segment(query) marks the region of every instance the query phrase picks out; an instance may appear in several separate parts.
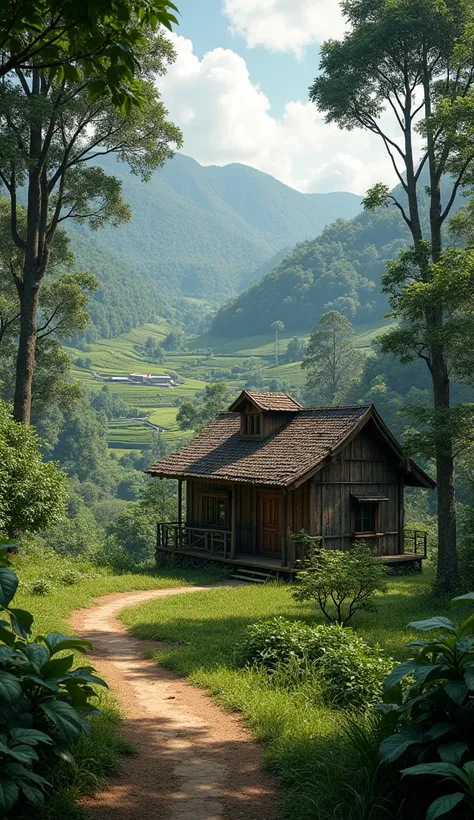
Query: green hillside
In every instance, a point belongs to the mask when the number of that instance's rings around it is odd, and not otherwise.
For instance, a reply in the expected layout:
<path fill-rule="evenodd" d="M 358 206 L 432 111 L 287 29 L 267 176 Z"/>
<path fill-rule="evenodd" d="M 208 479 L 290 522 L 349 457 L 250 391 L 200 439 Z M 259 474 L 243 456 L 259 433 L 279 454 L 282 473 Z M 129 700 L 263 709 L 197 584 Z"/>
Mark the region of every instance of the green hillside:
<path fill-rule="evenodd" d="M 330 225 L 317 237 L 299 244 L 265 276 L 223 306 L 216 316 L 211 329 L 215 336 L 240 337 L 258 329 L 264 332 L 276 320 L 282 320 L 289 331 L 296 332 L 314 325 L 325 310 L 335 309 L 348 316 L 357 325 L 380 322 L 387 311 L 387 302 L 381 291 L 380 277 L 385 270 L 387 260 L 395 258 L 398 252 L 410 243 L 407 228 L 397 207 L 393 204 L 374 212 L 362 212 L 350 220 L 338 219 Z M 428 198 L 421 206 L 422 221 L 428 217 Z M 393 190 L 398 200 L 403 202 L 405 197 L 400 185 Z M 444 201 L 449 190 L 442 182 L 442 194 Z M 458 197 L 454 210 L 463 204 L 462 197 Z"/>
<path fill-rule="evenodd" d="M 70 349 L 73 359 L 73 377 L 91 389 L 100 390 L 106 384 L 112 393 L 120 397 L 128 408 L 136 410 L 139 416 L 147 415 L 152 424 L 164 428 L 163 440 L 176 444 L 188 435 L 178 429 L 176 421 L 180 400 L 189 400 L 210 381 L 224 379 L 235 393 L 244 388 L 248 376 L 240 372 L 232 374 L 232 369 L 251 363 L 261 366 L 265 388 L 274 380 L 284 380 L 290 388 L 304 385 L 304 375 L 299 362 L 286 362 L 281 355 L 279 366 L 275 366 L 273 333 L 239 339 L 223 339 L 207 334 L 189 339 L 187 350 L 180 352 L 169 352 L 163 365 L 150 362 L 140 348 L 149 336 L 161 342 L 171 329 L 165 318 L 155 323 L 150 323 L 112 339 L 103 339 L 90 346 L 87 353 Z M 108 445 L 119 455 L 128 450 L 142 449 L 150 443 L 153 432 L 150 426 L 128 419 L 116 419 L 109 424 Z M 92 371 L 102 378 L 107 375 L 127 375 L 132 372 L 163 373 L 175 372 L 179 376 L 179 385 L 170 389 L 128 384 L 116 384 L 94 378 Z M 380 328 L 376 327 L 364 327 L 358 332 L 356 345 L 369 352 L 374 337 Z M 280 338 L 280 353 L 283 354 L 291 334 L 285 331 Z M 78 365 L 77 360 L 86 357 L 90 360 L 87 367 Z M 212 349 L 212 355 L 202 353 L 206 350 Z M 306 340 L 309 332 L 301 335 Z"/>
<path fill-rule="evenodd" d="M 84 243 L 91 244 L 92 257 L 110 258 L 111 267 L 119 260 L 118 269 L 122 278 L 141 277 L 158 285 L 164 299 L 186 296 L 204 298 L 216 304 L 236 293 L 254 279 L 256 269 L 280 250 L 319 232 L 335 217 L 350 218 L 360 210 L 360 197 L 346 193 L 322 194 L 303 194 L 254 169 L 241 165 L 203 167 L 191 158 L 178 154 L 146 183 L 129 173 L 127 166 L 106 157 L 102 165 L 122 181 L 124 199 L 130 204 L 133 214 L 131 222 L 117 228 L 104 228 L 93 234 L 77 225 L 70 232 L 72 246 L 82 260 Z M 100 277 L 102 273 L 92 258 L 89 268 Z"/>

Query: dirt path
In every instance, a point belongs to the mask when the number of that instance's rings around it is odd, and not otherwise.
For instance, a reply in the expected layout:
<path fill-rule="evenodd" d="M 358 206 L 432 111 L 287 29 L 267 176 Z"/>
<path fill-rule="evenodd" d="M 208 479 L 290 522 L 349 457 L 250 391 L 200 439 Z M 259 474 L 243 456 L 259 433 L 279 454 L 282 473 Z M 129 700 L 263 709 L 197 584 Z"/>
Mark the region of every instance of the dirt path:
<path fill-rule="evenodd" d="M 237 716 L 223 711 L 201 690 L 192 686 L 171 672 L 142 657 L 145 651 L 160 644 L 132 637 L 117 616 L 123 608 L 170 595 L 193 593 L 210 587 L 182 587 L 173 589 L 123 593 L 101 597 L 92 609 L 75 611 L 71 619 L 72 627 L 83 637 L 93 641 L 92 663 L 117 695 L 127 715 L 123 733 L 137 748 L 137 756 L 126 758 L 119 774 L 109 780 L 106 789 L 82 802 L 91 817 L 100 820 L 242 820 L 275 820 L 279 815 L 276 781 L 260 767 L 261 752 Z"/>

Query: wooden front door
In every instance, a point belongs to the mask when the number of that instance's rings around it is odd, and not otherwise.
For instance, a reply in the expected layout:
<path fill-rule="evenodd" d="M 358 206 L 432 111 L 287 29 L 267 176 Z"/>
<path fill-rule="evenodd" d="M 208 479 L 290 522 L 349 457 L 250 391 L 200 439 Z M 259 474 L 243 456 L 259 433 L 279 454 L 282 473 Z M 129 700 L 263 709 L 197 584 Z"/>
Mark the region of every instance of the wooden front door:
<path fill-rule="evenodd" d="M 261 493 L 259 497 L 258 544 L 258 553 L 263 556 L 270 557 L 281 557 L 282 537 L 282 498 L 280 494 L 274 493 Z"/>

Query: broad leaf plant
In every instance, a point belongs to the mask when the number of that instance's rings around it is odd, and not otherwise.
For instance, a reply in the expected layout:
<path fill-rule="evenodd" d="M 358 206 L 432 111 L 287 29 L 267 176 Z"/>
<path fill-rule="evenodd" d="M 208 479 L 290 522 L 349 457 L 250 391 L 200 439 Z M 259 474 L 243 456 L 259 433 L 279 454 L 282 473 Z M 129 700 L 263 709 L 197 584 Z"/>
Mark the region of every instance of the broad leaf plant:
<path fill-rule="evenodd" d="M 75 637 L 55 632 L 32 639 L 33 617 L 31 613 L 12 605 L 19 583 L 16 573 L 9 568 L 7 552 L 12 543 L 0 538 L 2 561 L 0 568 L 0 817 L 8 817 L 12 809 L 25 802 L 41 809 L 49 783 L 41 774 L 41 764 L 58 762 L 60 758 L 73 763 L 71 749 L 83 734 L 90 736 L 89 716 L 100 713 L 91 701 L 97 695 L 93 686 L 106 686 L 105 682 L 94 674 L 94 669 L 88 665 L 75 667 L 73 652 L 83 652 L 91 644 Z"/>
<path fill-rule="evenodd" d="M 414 640 L 407 645 L 413 652 L 412 658 L 394 668 L 384 683 L 384 703 L 381 709 L 388 736 L 380 744 L 380 759 L 382 764 L 389 764 L 398 769 L 403 777 L 422 777 L 430 795 L 435 797 L 427 809 L 426 820 L 434 820 L 439 817 L 474 817 L 474 613 L 458 625 L 444 615 L 410 623 L 412 629 L 435 634 L 427 640 Z M 474 604 L 474 592 L 451 599 L 454 606 Z"/>

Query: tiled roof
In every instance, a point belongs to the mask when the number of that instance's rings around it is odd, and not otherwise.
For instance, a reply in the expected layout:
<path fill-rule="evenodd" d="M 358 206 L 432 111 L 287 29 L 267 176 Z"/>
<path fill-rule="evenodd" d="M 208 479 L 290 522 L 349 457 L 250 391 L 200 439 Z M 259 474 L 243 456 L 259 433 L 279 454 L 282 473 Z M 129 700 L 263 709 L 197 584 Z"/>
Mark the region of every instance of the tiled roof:
<path fill-rule="evenodd" d="M 242 397 L 247 396 L 263 411 L 271 411 L 294 412 L 302 409 L 302 405 L 300 404 L 288 394 L 283 392 L 269 392 L 243 391 L 236 403 L 241 401 Z"/>
<path fill-rule="evenodd" d="M 365 416 L 370 417 L 372 410 L 371 404 L 363 406 L 304 409 L 295 413 L 288 423 L 263 440 L 251 440 L 240 437 L 240 415 L 232 412 L 222 413 L 203 431 L 177 452 L 169 455 L 150 467 L 146 472 L 155 476 L 183 478 L 208 478 L 265 485 L 288 486 L 311 471 L 341 443 L 363 420 Z M 265 396 L 274 394 L 251 394 Z"/>

